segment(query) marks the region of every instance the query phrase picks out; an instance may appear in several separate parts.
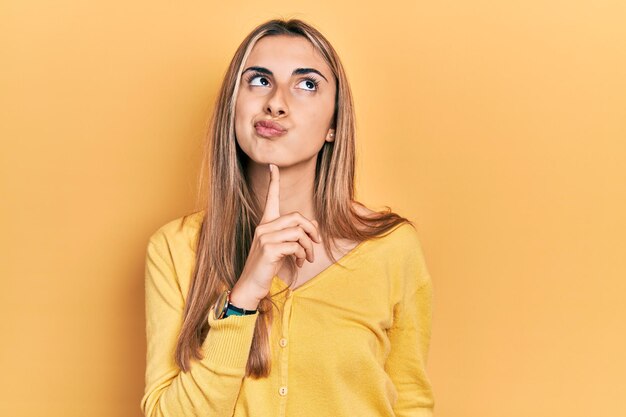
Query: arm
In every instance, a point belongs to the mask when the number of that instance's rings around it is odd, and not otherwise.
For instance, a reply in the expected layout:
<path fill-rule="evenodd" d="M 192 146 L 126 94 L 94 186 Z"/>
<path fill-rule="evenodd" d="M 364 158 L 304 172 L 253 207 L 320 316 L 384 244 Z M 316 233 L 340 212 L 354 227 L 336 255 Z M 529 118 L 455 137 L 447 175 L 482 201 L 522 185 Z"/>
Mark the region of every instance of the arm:
<path fill-rule="evenodd" d="M 147 346 L 144 396 L 141 401 L 141 409 L 146 417 L 196 416 L 221 417 L 232 416 L 244 375 L 258 314 L 243 316 L 230 316 L 224 319 L 215 320 L 212 308 L 207 318 L 211 327 L 202 346 L 203 360 L 190 359 L 190 370 L 185 374 L 177 367 L 174 357 L 178 335 L 182 325 L 184 302 L 166 236 L 158 230 L 150 239 L 147 247 L 145 275 L 146 329 Z"/>
<path fill-rule="evenodd" d="M 394 307 L 394 323 L 388 331 L 391 348 L 385 367 L 398 393 L 398 397 L 394 407 L 396 417 L 432 417 L 434 408 L 434 398 L 430 381 L 426 371 L 431 332 L 433 289 L 432 281 L 426 268 L 418 240 L 414 240 L 410 246 L 412 253 L 400 269 L 403 275 L 399 289 L 401 293 L 399 301 Z"/>

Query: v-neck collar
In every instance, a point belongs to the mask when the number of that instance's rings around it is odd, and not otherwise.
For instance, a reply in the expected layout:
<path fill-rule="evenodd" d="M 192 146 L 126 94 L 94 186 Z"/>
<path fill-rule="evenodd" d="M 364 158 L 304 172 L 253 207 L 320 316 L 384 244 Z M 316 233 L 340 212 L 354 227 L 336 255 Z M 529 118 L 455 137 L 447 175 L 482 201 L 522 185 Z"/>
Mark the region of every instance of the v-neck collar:
<path fill-rule="evenodd" d="M 375 239 L 370 239 L 361 242 L 345 254 L 335 262 L 330 265 L 308 280 L 308 281 L 294 289 L 290 289 L 291 294 L 296 294 L 310 287 L 322 279 L 337 268 L 341 267 L 338 263 L 345 266 L 347 261 L 348 261 L 355 257 L 365 245 L 373 241 Z M 276 275 L 272 278 L 281 288 L 285 288 L 289 285 Z"/>

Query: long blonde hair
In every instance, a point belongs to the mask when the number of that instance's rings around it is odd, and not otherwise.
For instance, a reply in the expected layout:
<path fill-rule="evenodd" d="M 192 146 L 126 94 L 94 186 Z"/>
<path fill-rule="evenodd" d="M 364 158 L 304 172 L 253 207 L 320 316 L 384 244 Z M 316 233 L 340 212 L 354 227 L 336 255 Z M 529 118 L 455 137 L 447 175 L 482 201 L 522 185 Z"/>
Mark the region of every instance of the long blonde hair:
<path fill-rule="evenodd" d="M 176 363 L 184 372 L 188 372 L 190 358 L 202 359 L 201 347 L 210 329 L 207 317 L 210 308 L 224 289 L 232 289 L 243 269 L 252 241 L 255 229 L 261 218 L 263 209 L 249 186 L 245 168 L 246 156 L 236 142 L 234 124 L 235 107 L 243 66 L 256 42 L 263 37 L 279 35 L 301 36 L 309 40 L 320 53 L 334 74 L 337 86 L 333 120 L 335 127 L 335 140 L 324 144 L 317 157 L 314 191 L 314 207 L 327 254 L 336 263 L 331 247 L 335 248 L 335 238 L 360 242 L 377 237 L 399 224 L 411 221 L 392 212 L 390 208 L 367 216 L 358 214 L 352 204 L 360 204 L 354 200 L 355 154 L 355 119 L 352 95 L 344 69 L 336 52 L 328 41 L 318 30 L 298 19 L 274 19 L 257 26 L 241 43 L 230 63 L 217 98 L 206 141 L 198 183 L 197 211 L 205 211 L 197 242 L 196 261 L 185 306 L 183 322 L 175 354 Z M 260 303 L 251 349 L 246 367 L 246 376 L 257 378 L 269 375 L 271 364 L 269 337 L 273 316 L 274 294 L 268 294 Z M 292 256 L 284 260 L 293 272 L 298 269 Z"/>

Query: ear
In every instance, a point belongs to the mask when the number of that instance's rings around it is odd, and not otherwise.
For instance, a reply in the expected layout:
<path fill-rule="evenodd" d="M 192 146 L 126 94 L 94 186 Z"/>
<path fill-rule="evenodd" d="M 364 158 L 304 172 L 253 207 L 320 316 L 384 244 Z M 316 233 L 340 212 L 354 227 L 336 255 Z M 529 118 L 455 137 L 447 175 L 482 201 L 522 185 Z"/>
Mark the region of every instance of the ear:
<path fill-rule="evenodd" d="M 329 130 L 326 137 L 326 141 L 331 142 L 333 142 L 335 138 L 335 129 L 329 129 Z"/>

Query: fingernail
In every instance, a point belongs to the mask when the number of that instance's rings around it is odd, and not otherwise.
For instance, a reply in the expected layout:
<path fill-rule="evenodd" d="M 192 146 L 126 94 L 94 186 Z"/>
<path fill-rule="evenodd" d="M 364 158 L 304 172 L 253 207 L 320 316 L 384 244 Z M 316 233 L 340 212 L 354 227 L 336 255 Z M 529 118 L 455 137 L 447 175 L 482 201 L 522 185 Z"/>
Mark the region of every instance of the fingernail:
<path fill-rule="evenodd" d="M 272 164 L 269 164 L 269 169 L 271 173 L 272 171 Z"/>

